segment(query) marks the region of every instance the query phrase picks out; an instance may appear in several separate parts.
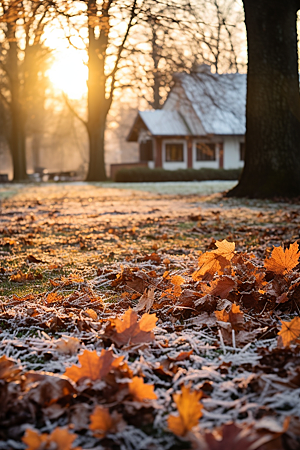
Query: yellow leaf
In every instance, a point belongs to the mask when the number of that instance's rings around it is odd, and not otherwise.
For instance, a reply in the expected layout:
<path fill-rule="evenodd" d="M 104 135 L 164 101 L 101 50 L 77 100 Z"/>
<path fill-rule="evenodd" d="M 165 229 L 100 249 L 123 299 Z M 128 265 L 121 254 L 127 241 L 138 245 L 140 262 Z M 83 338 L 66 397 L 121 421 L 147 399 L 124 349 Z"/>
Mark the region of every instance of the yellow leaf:
<path fill-rule="evenodd" d="M 171 431 L 175 434 L 179 436 L 183 436 L 195 426 L 198 424 L 199 419 L 202 415 L 202 410 L 203 406 L 199 401 L 202 396 L 202 392 L 191 391 L 189 385 L 188 387 L 182 386 L 180 394 L 174 394 L 173 398 L 176 404 L 180 416 L 169 415 L 168 420 L 168 426 Z"/>
<path fill-rule="evenodd" d="M 231 243 L 226 240 L 221 241 L 216 241 L 215 245 L 217 246 L 217 249 L 210 252 L 207 252 L 201 255 L 198 260 L 199 269 L 191 275 L 195 281 L 201 280 L 202 276 L 209 272 L 213 276 L 216 272 L 221 275 L 224 271 L 225 267 L 230 266 L 230 262 L 234 255 L 235 243 Z"/>
<path fill-rule="evenodd" d="M 77 356 L 82 367 L 75 365 L 66 369 L 65 375 L 71 379 L 76 382 L 84 378 L 87 378 L 93 381 L 104 378 L 113 368 L 118 367 L 122 360 L 123 360 L 124 356 L 118 357 L 119 358 L 114 357 L 113 350 L 108 350 L 102 349 L 101 353 L 99 358 L 96 350 L 92 351 L 85 350 L 82 355 Z"/>
<path fill-rule="evenodd" d="M 299 249 L 297 242 L 292 243 L 289 248 L 284 250 L 282 247 L 274 247 L 272 254 L 270 258 L 265 260 L 264 264 L 267 270 L 275 273 L 284 275 L 288 272 L 292 270 L 296 266 L 297 266 L 300 254 Z"/>
<path fill-rule="evenodd" d="M 27 429 L 25 434 L 22 440 L 27 446 L 27 450 L 35 450 L 48 449 L 52 448 L 56 450 L 81 450 L 81 447 L 72 448 L 72 444 L 78 435 L 69 433 L 67 429 L 58 427 L 53 430 L 51 434 L 49 435 L 45 433 L 40 434 L 37 430 Z"/>
<path fill-rule="evenodd" d="M 146 400 L 157 399 L 157 397 L 155 393 L 154 392 L 154 385 L 145 384 L 143 380 L 143 378 L 136 376 L 132 378 L 132 382 L 130 383 L 129 384 L 129 391 L 130 393 L 136 401 L 142 402 Z"/>
<path fill-rule="evenodd" d="M 282 339 L 283 345 L 286 346 L 290 344 L 291 342 L 300 337 L 300 318 L 298 317 L 293 318 L 290 322 L 286 321 L 281 321 L 282 327 L 278 335 L 280 335 Z"/>

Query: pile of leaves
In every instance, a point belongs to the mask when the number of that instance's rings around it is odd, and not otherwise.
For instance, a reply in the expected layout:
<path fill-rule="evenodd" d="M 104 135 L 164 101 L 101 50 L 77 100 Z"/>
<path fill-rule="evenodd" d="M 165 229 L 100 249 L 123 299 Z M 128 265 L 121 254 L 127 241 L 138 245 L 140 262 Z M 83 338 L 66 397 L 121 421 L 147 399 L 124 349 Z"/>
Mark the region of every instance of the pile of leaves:
<path fill-rule="evenodd" d="M 202 240 L 204 251 L 199 251 L 192 237 L 189 254 L 177 251 L 180 243 L 162 238 L 166 245 L 161 246 L 151 243 L 138 251 L 137 228 L 131 227 L 126 236 L 120 235 L 124 254 L 118 258 L 108 254 L 106 260 L 90 263 L 92 256 L 83 237 L 78 242 L 75 265 L 67 271 L 62 265 L 65 242 L 55 247 L 55 261 L 34 251 L 35 244 L 29 246 L 21 240 L 24 225 L 21 219 L 18 239 L 7 238 L 8 226 L 3 231 L 3 259 L 8 262 L 0 270 L 2 289 L 0 318 L 0 399 L 0 449 L 58 450 L 85 449 L 184 449 L 215 450 L 222 449 L 297 450 L 300 446 L 300 326 L 299 309 L 300 283 L 298 243 L 294 240 L 275 246 L 253 246 L 248 250 L 239 243 L 239 250 L 230 238 L 215 240 L 209 237 Z M 114 235 L 115 231 L 107 228 L 107 235 Z M 32 221 L 27 218 L 26 234 Z M 220 225 L 217 217 L 214 230 Z M 128 252 L 134 241 L 135 249 Z M 44 236 L 42 246 L 48 245 Z"/>

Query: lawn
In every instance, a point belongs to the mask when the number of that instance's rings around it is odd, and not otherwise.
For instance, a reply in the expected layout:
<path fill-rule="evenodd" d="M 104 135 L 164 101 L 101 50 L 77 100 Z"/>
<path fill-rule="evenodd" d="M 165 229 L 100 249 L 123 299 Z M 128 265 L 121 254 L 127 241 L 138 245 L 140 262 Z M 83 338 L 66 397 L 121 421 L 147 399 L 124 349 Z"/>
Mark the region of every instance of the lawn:
<path fill-rule="evenodd" d="M 75 183 L 70 184 L 20 185 L 0 185 L 0 399 L 0 449 L 61 450 L 76 449 L 176 449 L 225 450 L 229 449 L 296 450 L 300 448 L 300 381 L 299 312 L 300 284 L 298 244 L 300 219 L 300 205 L 281 202 L 227 199 L 218 191 L 230 188 L 234 183 L 153 183 L 128 185 Z"/>

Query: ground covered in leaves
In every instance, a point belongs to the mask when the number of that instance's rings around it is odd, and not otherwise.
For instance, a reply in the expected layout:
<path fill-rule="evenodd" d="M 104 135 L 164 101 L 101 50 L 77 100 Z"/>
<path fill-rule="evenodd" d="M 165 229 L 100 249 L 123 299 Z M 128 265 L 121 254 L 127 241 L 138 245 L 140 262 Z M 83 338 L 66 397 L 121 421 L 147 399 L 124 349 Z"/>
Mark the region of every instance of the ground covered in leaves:
<path fill-rule="evenodd" d="M 139 449 L 260 450 L 296 450 L 300 448 L 300 321 L 299 317 L 300 283 L 298 242 L 300 218 L 300 206 L 295 204 L 227 199 L 218 194 L 208 196 L 186 195 L 164 195 L 140 191 L 121 190 L 86 184 L 52 184 L 40 186 L 0 187 L 0 449 L 59 450 L 84 449 Z"/>

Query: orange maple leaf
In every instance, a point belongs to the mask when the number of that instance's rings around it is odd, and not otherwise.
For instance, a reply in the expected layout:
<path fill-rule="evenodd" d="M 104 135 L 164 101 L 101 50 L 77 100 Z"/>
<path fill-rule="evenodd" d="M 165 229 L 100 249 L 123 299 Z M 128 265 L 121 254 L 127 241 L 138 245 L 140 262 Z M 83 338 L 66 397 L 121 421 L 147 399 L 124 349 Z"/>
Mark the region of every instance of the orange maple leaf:
<path fill-rule="evenodd" d="M 58 302 L 64 299 L 65 298 L 61 295 L 60 295 L 56 292 L 52 292 L 48 294 L 46 300 L 48 304 L 51 303 Z"/>
<path fill-rule="evenodd" d="M 234 255 L 235 243 L 231 243 L 226 240 L 221 241 L 216 241 L 215 245 L 217 246 L 217 249 L 210 252 L 206 252 L 199 257 L 198 261 L 199 269 L 191 275 L 195 281 L 201 280 L 203 275 L 207 273 L 214 275 L 216 272 L 221 275 L 224 271 L 225 267 L 229 266 L 230 262 Z"/>
<path fill-rule="evenodd" d="M 72 447 L 72 442 L 76 439 L 77 435 L 75 434 L 70 434 L 68 430 L 64 428 L 57 427 L 53 430 L 51 434 L 49 435 L 45 433 L 41 434 L 38 431 L 30 429 L 27 429 L 25 434 L 22 440 L 27 446 L 27 450 L 35 450 L 55 448 L 55 450 L 81 450 L 81 447 Z M 55 446 L 51 444 L 56 444 Z"/>
<path fill-rule="evenodd" d="M 171 279 L 171 283 L 176 286 L 180 286 L 180 285 L 184 284 L 185 280 L 182 276 L 178 275 L 174 275 Z"/>
<path fill-rule="evenodd" d="M 89 427 L 93 432 L 94 436 L 100 439 L 106 436 L 109 432 L 113 432 L 120 431 L 126 425 L 122 418 L 121 414 L 118 414 L 115 410 L 111 415 L 108 409 L 97 405 L 94 410 L 90 417 L 91 423 Z"/>
<path fill-rule="evenodd" d="M 265 260 L 264 263 L 265 266 L 268 271 L 283 275 L 290 271 L 296 266 L 297 266 L 300 254 L 299 249 L 297 242 L 292 243 L 289 248 L 284 250 L 282 247 L 274 247 L 270 258 Z"/>
<path fill-rule="evenodd" d="M 74 365 L 66 369 L 65 375 L 71 379 L 76 382 L 84 378 L 87 378 L 93 381 L 104 378 L 113 368 L 117 368 L 123 360 L 124 356 L 119 357 L 115 357 L 112 350 L 108 350 L 102 349 L 101 353 L 99 358 L 96 350 L 92 351 L 85 350 L 82 354 L 78 356 L 81 367 Z"/>
<path fill-rule="evenodd" d="M 154 385 L 145 384 L 143 380 L 143 378 L 136 376 L 132 378 L 132 382 L 128 384 L 130 394 L 132 395 L 134 400 L 141 402 L 145 401 L 146 400 L 157 399 L 157 397 L 155 393 L 154 392 Z"/>
<path fill-rule="evenodd" d="M 168 426 L 171 431 L 175 434 L 179 436 L 183 436 L 195 426 L 198 424 L 198 420 L 202 415 L 202 411 L 203 405 L 199 401 L 202 396 L 202 392 L 195 392 L 190 390 L 190 386 L 181 386 L 181 394 L 174 394 L 173 398 L 176 404 L 180 416 L 169 415 L 168 420 Z"/>
<path fill-rule="evenodd" d="M 230 322 L 234 330 L 239 330 L 244 327 L 243 326 L 243 313 L 240 309 L 240 306 L 233 304 L 232 303 L 231 309 L 229 313 L 224 309 L 220 311 L 215 311 L 214 313 L 218 321 L 226 322 Z"/>
<path fill-rule="evenodd" d="M 154 339 L 154 335 L 152 331 L 156 324 L 157 319 L 156 314 L 151 314 L 145 313 L 138 322 L 138 314 L 130 308 L 131 309 L 127 310 L 121 318 L 111 319 L 111 324 L 108 328 L 108 333 L 112 340 L 118 345 L 148 343 Z"/>
<path fill-rule="evenodd" d="M 286 321 L 281 321 L 282 327 L 278 335 L 280 335 L 282 339 L 283 345 L 286 346 L 288 345 L 296 339 L 300 337 L 300 318 L 298 317 L 293 318 L 290 322 Z"/>

